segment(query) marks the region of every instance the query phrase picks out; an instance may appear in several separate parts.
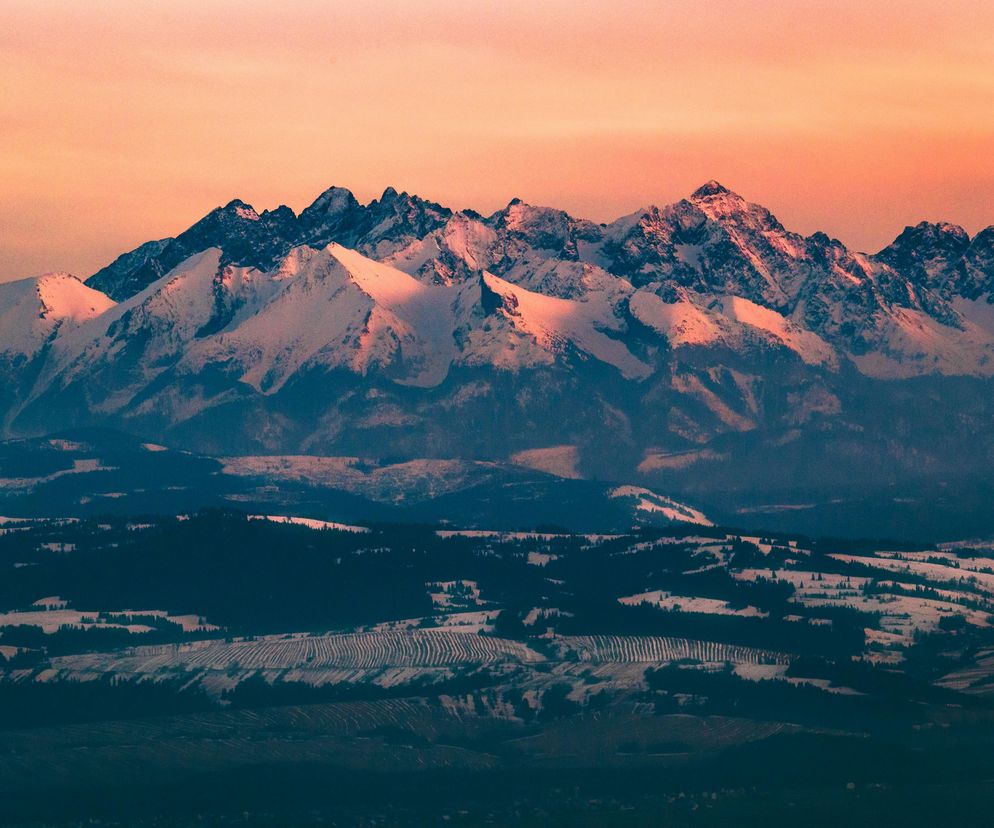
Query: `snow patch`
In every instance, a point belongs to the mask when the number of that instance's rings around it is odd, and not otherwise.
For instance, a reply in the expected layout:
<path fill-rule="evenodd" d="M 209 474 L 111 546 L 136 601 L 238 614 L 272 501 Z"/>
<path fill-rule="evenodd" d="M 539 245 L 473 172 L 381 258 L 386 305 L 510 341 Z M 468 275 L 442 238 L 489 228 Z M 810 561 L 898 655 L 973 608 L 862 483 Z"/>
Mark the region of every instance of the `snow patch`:
<path fill-rule="evenodd" d="M 725 601 L 711 598 L 675 595 L 663 590 L 655 590 L 617 599 L 619 603 L 629 606 L 650 605 L 666 611 L 763 618 L 769 614 L 751 605 L 741 608 L 733 608 Z"/>
<path fill-rule="evenodd" d="M 684 522 L 707 526 L 714 525 L 702 512 L 641 487 L 627 485 L 612 489 L 609 493 L 610 498 L 631 498 L 635 500 L 634 508 L 638 511 L 661 514 L 668 519 L 675 522 Z"/>
<path fill-rule="evenodd" d="M 356 533 L 369 533 L 370 529 L 365 527 L 295 516 L 265 515 L 249 515 L 248 520 L 263 520 L 276 523 L 304 526 L 316 530 L 329 530 Z"/>
<path fill-rule="evenodd" d="M 621 341 L 609 337 L 604 331 L 620 332 L 620 323 L 614 315 L 612 307 L 604 301 L 581 301 L 559 298 L 529 291 L 491 274 L 484 274 L 484 280 L 488 288 L 503 299 L 505 317 L 512 321 L 516 329 L 528 335 L 550 353 L 561 353 L 570 345 L 587 354 L 618 369 L 628 379 L 643 379 L 652 373 L 651 367 L 637 359 Z M 514 362 L 513 355 L 505 352 L 494 356 L 494 363 L 508 365 Z"/>

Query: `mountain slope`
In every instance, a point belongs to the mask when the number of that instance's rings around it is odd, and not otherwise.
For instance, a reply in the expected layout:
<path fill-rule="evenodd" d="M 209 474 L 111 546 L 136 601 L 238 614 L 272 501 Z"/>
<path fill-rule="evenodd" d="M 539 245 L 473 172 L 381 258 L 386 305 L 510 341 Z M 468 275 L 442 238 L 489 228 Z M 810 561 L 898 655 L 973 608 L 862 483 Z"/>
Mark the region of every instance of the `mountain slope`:
<path fill-rule="evenodd" d="M 516 200 L 486 218 L 392 190 L 365 206 L 344 189 L 330 188 L 299 216 L 284 208 L 262 214 L 235 200 L 173 239 L 149 243 L 120 258 L 88 282 L 106 287 L 109 297 L 64 275 L 2 287 L 0 297 L 0 341 L 8 354 L 2 405 L 7 435 L 33 435 L 75 426 L 109 426 L 206 453 L 353 456 L 538 464 L 570 478 L 600 478 L 699 496 L 765 492 L 773 504 L 784 493 L 882 490 L 906 480 L 985 479 L 994 456 L 994 303 L 994 228 L 971 238 L 949 225 L 918 225 L 875 256 L 851 251 L 822 233 L 804 237 L 785 228 L 769 211 L 710 181 L 686 199 L 600 225 Z"/>
<path fill-rule="evenodd" d="M 8 358 L 31 358 L 60 331 L 64 332 L 113 308 L 114 302 L 103 294 L 86 285 L 70 274 L 54 272 L 39 277 L 0 284 L 0 351 Z"/>
<path fill-rule="evenodd" d="M 183 363 L 183 370 L 198 371 L 215 362 L 237 368 L 240 380 L 265 394 L 277 393 L 296 373 L 318 367 L 326 369 L 342 368 L 360 374 L 376 369 L 387 371 L 398 383 L 433 386 L 443 379 L 451 362 L 458 291 L 426 285 L 399 271 L 379 264 L 334 244 L 320 251 L 299 247 L 284 263 L 284 272 L 292 270 L 294 275 L 264 308 L 243 323 L 195 344 Z"/>
<path fill-rule="evenodd" d="M 388 187 L 381 198 L 364 206 L 343 188 L 330 188 L 296 218 L 286 207 L 261 215 L 238 200 L 214 211 L 176 239 L 143 245 L 90 279 L 118 300 L 180 263 L 180 256 L 218 246 L 222 262 L 265 269 L 274 267 L 291 248 L 304 244 L 319 248 L 336 243 L 393 266 L 429 284 L 450 285 L 476 279 L 482 270 L 545 296 L 575 300 L 595 291 L 620 307 L 634 287 L 657 294 L 669 308 L 658 312 L 668 316 L 692 313 L 699 328 L 725 328 L 726 309 L 744 300 L 785 317 L 770 334 L 790 348 L 783 326 L 817 335 L 864 371 L 887 379 L 937 373 L 991 375 L 994 333 L 984 314 L 961 301 L 986 303 L 994 283 L 994 227 L 971 240 L 960 227 L 925 223 L 905 230 L 893 244 L 875 256 L 855 253 L 821 233 L 805 237 L 787 230 L 770 212 L 711 180 L 683 201 L 663 208 L 652 206 L 602 227 L 559 211 L 515 201 L 486 219 L 471 212 L 457 212 Z M 807 335 L 807 351 L 814 347 L 822 364 L 834 361 Z M 714 297 L 736 297 L 716 310 L 710 306 Z M 708 335 L 728 345 L 728 337 Z M 643 313 L 650 301 L 639 299 Z"/>

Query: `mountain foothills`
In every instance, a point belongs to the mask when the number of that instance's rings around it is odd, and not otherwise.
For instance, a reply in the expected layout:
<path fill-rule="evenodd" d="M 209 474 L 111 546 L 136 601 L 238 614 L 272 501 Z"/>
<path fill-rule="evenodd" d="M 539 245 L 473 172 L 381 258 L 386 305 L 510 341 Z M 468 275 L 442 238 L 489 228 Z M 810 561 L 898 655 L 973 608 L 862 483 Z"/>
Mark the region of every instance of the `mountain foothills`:
<path fill-rule="evenodd" d="M 177 237 L 142 244 L 84 281 L 61 273 L 0 285 L 1 401 L 5 437 L 37 436 L 71 427 L 109 427 L 212 455 L 309 455 L 505 462 L 564 477 L 658 486 L 692 498 L 748 495 L 776 508 L 807 508 L 830 494 L 901 494 L 906 486 L 987 483 L 994 450 L 994 226 L 973 237 L 953 225 L 919 223 L 875 255 L 854 252 L 822 233 L 805 236 L 789 231 L 770 212 L 711 181 L 675 205 L 651 206 L 604 226 L 515 200 L 489 217 L 452 209 L 391 189 L 366 206 L 341 187 L 329 189 L 299 215 L 286 207 L 260 213 L 239 200 L 215 210 Z M 812 503 L 777 501 L 788 492 Z"/>

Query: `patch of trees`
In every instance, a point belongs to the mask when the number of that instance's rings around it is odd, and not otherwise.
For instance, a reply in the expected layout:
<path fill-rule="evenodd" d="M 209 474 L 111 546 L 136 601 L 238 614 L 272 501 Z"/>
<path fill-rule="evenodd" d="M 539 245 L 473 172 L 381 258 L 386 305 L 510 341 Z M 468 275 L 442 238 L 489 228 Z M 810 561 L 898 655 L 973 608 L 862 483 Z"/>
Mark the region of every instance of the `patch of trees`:
<path fill-rule="evenodd" d="M 14 682 L 0 682 L 0 729 L 16 729 L 103 720 L 116 720 L 150 716 L 197 712 L 215 709 L 216 705 L 199 689 L 182 687 L 184 680 L 170 681 L 125 681 L 107 677 L 94 681 Z"/>
<path fill-rule="evenodd" d="M 657 702 L 657 711 L 663 713 L 679 711 L 710 715 L 741 716 L 808 725 L 817 725 L 853 729 L 878 730 L 896 723 L 923 721 L 927 715 L 920 704 L 909 699 L 872 695 L 860 696 L 831 693 L 811 685 L 794 684 L 781 680 L 755 681 L 741 678 L 729 669 L 717 672 L 691 667 L 666 666 L 647 670 L 645 676 L 650 698 Z M 690 696 L 692 700 L 678 703 L 678 697 Z"/>
<path fill-rule="evenodd" d="M 151 616 L 148 620 L 157 622 L 154 629 L 141 632 L 131 632 L 122 626 L 100 625 L 84 627 L 73 625 L 62 625 L 54 632 L 46 634 L 39 625 L 20 625 L 0 628 L 0 643 L 29 649 L 44 653 L 49 657 L 80 653 L 105 651 L 134 646 L 173 643 L 193 638 L 209 637 L 201 633 L 193 634 L 184 632 L 182 626 L 161 617 Z"/>

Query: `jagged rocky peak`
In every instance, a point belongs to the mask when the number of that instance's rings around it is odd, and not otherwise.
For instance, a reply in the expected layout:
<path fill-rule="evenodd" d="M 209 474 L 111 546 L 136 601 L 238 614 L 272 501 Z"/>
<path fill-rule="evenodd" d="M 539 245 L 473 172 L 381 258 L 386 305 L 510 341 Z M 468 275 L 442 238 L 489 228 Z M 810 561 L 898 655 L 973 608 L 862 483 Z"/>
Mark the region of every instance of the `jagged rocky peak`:
<path fill-rule="evenodd" d="M 224 216 L 230 216 L 236 221 L 250 223 L 261 222 L 271 225 L 280 224 L 291 228 L 297 219 L 297 215 L 290 207 L 282 204 L 271 210 L 264 210 L 261 214 L 251 205 L 239 199 L 235 199 L 221 209 Z"/>
<path fill-rule="evenodd" d="M 188 255 L 212 247 L 219 247 L 223 252 L 223 259 L 232 263 L 264 267 L 273 263 L 277 257 L 285 253 L 294 241 L 296 217 L 292 210 L 284 206 L 260 215 L 251 205 L 236 198 L 222 208 L 218 208 L 175 240 L 183 243 Z"/>
<path fill-rule="evenodd" d="M 622 247 L 622 267 L 631 267 L 634 262 L 641 267 L 654 261 L 673 265 L 690 264 L 699 270 L 708 263 L 700 256 L 708 248 L 720 258 L 727 258 L 731 246 L 740 247 L 743 240 L 739 235 L 733 241 L 726 228 L 732 228 L 739 234 L 743 231 L 750 235 L 746 240 L 762 246 L 769 245 L 764 233 L 789 234 L 771 212 L 760 205 L 750 203 L 715 180 L 710 180 L 694 191 L 690 197 L 663 207 L 651 205 L 607 226 L 605 234 L 609 247 Z M 781 245 L 783 253 L 800 252 L 798 244 Z"/>
<path fill-rule="evenodd" d="M 214 213 L 250 221 L 258 221 L 260 217 L 256 210 L 249 204 L 239 199 L 233 199 L 223 207 L 217 208 Z"/>
<path fill-rule="evenodd" d="M 747 211 L 756 207 L 748 202 L 739 195 L 716 181 L 712 180 L 707 182 L 692 193 L 686 201 L 704 213 L 713 220 L 720 220 L 732 217 L 736 217 Z"/>
<path fill-rule="evenodd" d="M 369 209 L 391 210 L 395 212 L 406 212 L 412 210 L 448 216 L 452 215 L 452 210 L 437 203 L 405 191 L 399 191 L 389 185 L 384 191 L 379 199 L 370 203 Z"/>
<path fill-rule="evenodd" d="M 689 202 L 702 211 L 709 219 L 722 223 L 731 223 L 735 225 L 761 231 L 785 232 L 785 228 L 773 214 L 766 207 L 748 201 L 741 196 L 725 187 L 713 179 L 699 188 L 690 196 Z"/>
<path fill-rule="evenodd" d="M 974 299 L 983 296 L 991 297 L 994 293 L 994 226 L 989 226 L 975 236 L 965 254 L 965 275 L 958 292 L 966 298 Z"/>
<path fill-rule="evenodd" d="M 249 204 L 239 199 L 233 199 L 223 206 L 217 207 L 185 231 L 174 238 L 147 243 L 120 257 L 87 280 L 89 286 L 105 293 L 115 300 L 120 301 L 137 294 L 191 256 L 211 248 L 219 248 L 226 263 L 264 268 L 271 267 L 298 242 L 298 218 L 289 207 L 283 206 L 260 214 Z"/>
<path fill-rule="evenodd" d="M 713 179 L 708 181 L 697 189 L 691 196 L 692 199 L 701 199 L 719 196 L 731 196 L 736 198 L 740 197 L 717 181 Z"/>
<path fill-rule="evenodd" d="M 639 287 L 668 279 L 702 293 L 732 294 L 742 296 L 781 311 L 789 310 L 790 300 L 807 273 L 800 263 L 809 258 L 807 240 L 786 230 L 766 208 L 748 202 L 716 181 L 709 181 L 684 200 L 662 208 L 653 206 L 620 220 L 606 227 L 604 253 L 611 261 L 610 271 L 630 279 Z"/>
<path fill-rule="evenodd" d="M 875 258 L 891 267 L 916 284 L 933 290 L 944 291 L 955 290 L 963 286 L 966 278 L 964 257 L 970 247 L 970 237 L 962 227 L 944 222 L 923 222 L 907 227 L 890 245 L 879 252 Z"/>
<path fill-rule="evenodd" d="M 513 198 L 505 208 L 495 213 L 486 221 L 499 232 L 504 233 L 513 240 L 523 242 L 536 249 L 552 251 L 565 258 L 573 259 L 577 257 L 577 239 L 594 240 L 600 237 L 600 228 L 592 222 L 577 220 L 564 211 L 554 208 L 531 205 L 519 198 Z"/>
<path fill-rule="evenodd" d="M 948 258 L 962 256 L 970 245 L 970 238 L 966 231 L 960 226 L 944 222 L 931 222 L 923 221 L 914 226 L 908 226 L 892 243 L 877 254 L 877 258 L 895 266 L 913 262 L 922 263 L 941 257 Z"/>
<path fill-rule="evenodd" d="M 226 232 L 259 232 L 252 226 L 262 222 L 270 225 L 279 222 L 291 224 L 296 220 L 296 214 L 283 204 L 271 211 L 265 211 L 260 214 L 251 204 L 236 198 L 224 205 L 217 207 L 192 226 L 186 233 L 206 233 L 217 232 L 217 227 L 223 227 Z"/>
<path fill-rule="evenodd" d="M 265 210 L 261 215 L 261 219 L 273 221 L 292 221 L 297 218 L 296 214 L 291 208 L 286 205 L 280 205 L 276 208 L 271 210 Z"/>
<path fill-rule="evenodd" d="M 342 238 L 354 229 L 364 209 L 351 191 L 345 188 L 333 186 L 321 193 L 315 201 L 301 212 L 297 224 L 297 240 L 301 243 L 320 245 L 334 239 Z"/>
<path fill-rule="evenodd" d="M 398 242 L 411 242 L 441 228 L 453 214 L 452 210 L 439 204 L 388 186 L 380 198 L 372 202 L 365 208 L 369 218 L 363 228 L 364 237 L 358 246 L 366 251 L 373 251 L 381 241 Z"/>
<path fill-rule="evenodd" d="M 309 214 L 326 214 L 335 215 L 350 211 L 361 206 L 350 189 L 337 186 L 332 186 L 320 194 L 301 214 L 301 218 Z"/>
<path fill-rule="evenodd" d="M 330 187 L 298 216 L 285 206 L 261 213 L 239 198 L 214 210 L 178 237 L 149 243 L 117 259 L 87 283 L 119 301 L 137 293 L 192 256 L 214 246 L 222 251 L 222 263 L 272 270 L 300 244 L 320 249 L 333 242 L 400 269 L 426 284 L 451 286 L 483 270 L 547 296 L 570 299 L 586 295 L 590 282 L 649 288 L 661 295 L 668 284 L 702 295 L 739 296 L 809 325 L 814 332 L 832 338 L 834 331 L 868 327 L 880 303 L 923 310 L 942 324 L 954 322 L 950 309 L 953 296 L 974 298 L 994 290 L 994 229 L 970 242 L 965 232 L 953 225 L 923 223 L 907 230 L 875 258 L 849 252 L 843 244 L 819 232 L 805 237 L 787 230 L 766 207 L 750 202 L 714 179 L 668 207 L 651 206 L 606 225 L 596 225 L 556 208 L 531 205 L 518 197 L 485 219 L 470 211 L 458 211 L 390 186 L 378 198 L 364 205 L 347 188 Z"/>
<path fill-rule="evenodd" d="M 839 240 L 831 237 L 823 231 L 815 231 L 807 238 L 810 242 L 819 247 L 839 247 L 843 246 Z"/>
<path fill-rule="evenodd" d="M 994 278 L 994 226 L 989 226 L 980 232 L 974 237 L 966 254 L 968 261 L 975 265 L 989 268 L 991 277 Z"/>

